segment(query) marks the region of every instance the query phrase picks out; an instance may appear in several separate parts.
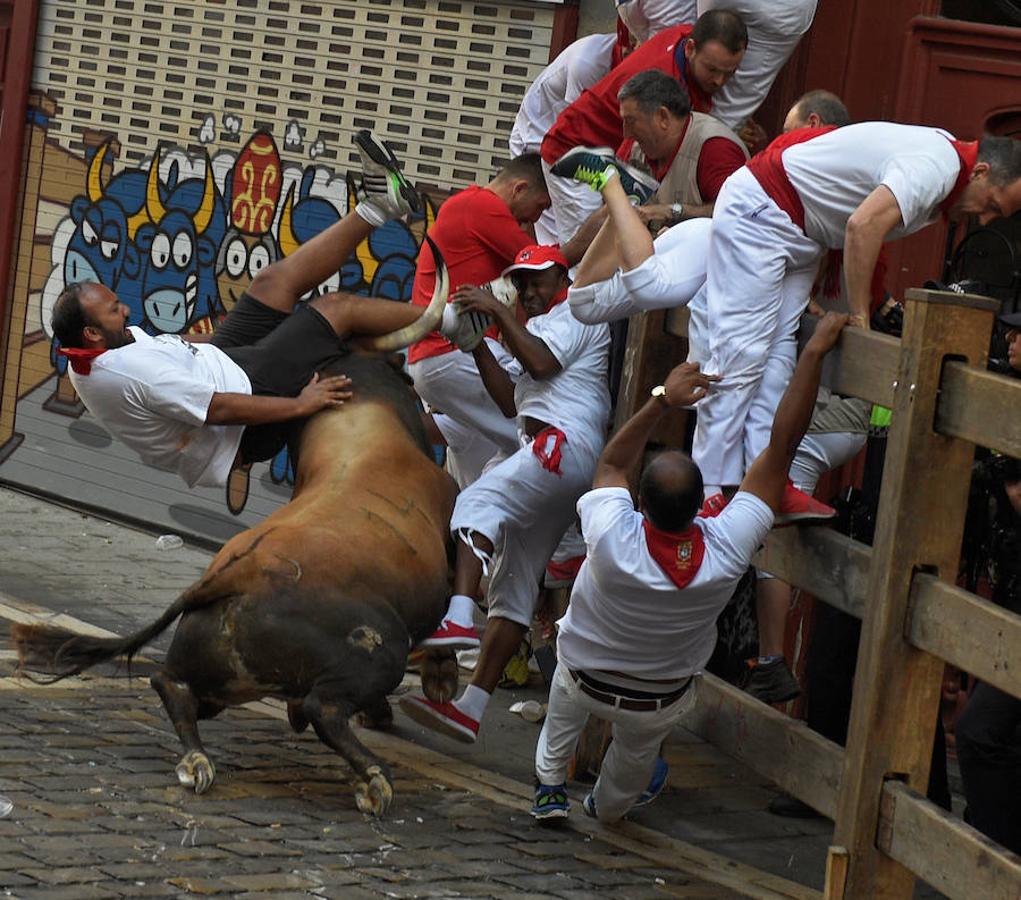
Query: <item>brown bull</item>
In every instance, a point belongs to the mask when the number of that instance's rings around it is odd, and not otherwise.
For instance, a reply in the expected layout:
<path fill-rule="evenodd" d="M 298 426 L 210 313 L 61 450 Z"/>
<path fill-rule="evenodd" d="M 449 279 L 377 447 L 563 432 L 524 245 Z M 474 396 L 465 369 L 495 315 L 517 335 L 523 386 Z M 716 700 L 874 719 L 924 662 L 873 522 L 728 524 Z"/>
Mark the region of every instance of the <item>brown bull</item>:
<path fill-rule="evenodd" d="M 24 666 L 45 666 L 63 679 L 116 656 L 131 656 L 181 616 L 162 670 L 151 679 L 186 750 L 176 769 L 179 780 L 201 794 L 211 786 L 216 772 L 201 743 L 196 722 L 228 707 L 271 696 L 287 700 L 291 723 L 299 732 L 310 722 L 320 739 L 344 757 L 361 777 L 354 793 L 360 810 L 381 815 L 394 796 L 387 767 L 361 744 L 349 727 L 349 717 L 359 711 L 378 723 L 390 720 L 387 696 L 402 680 L 409 649 L 437 628 L 448 599 L 448 524 L 456 492 L 452 479 L 434 463 L 411 390 L 382 354 L 347 355 L 336 366 L 353 379 L 355 398 L 341 408 L 317 413 L 302 431 L 293 499 L 260 524 L 227 542 L 199 581 L 180 596 L 155 623 L 126 638 L 99 639 L 45 626 L 14 625 L 11 630 Z M 423 684 L 435 699 L 448 699 L 457 687 L 450 651 L 428 659 Z M 440 271 L 433 303 L 422 321 L 433 322 L 446 300 L 446 276 Z M 376 341 L 385 350 L 416 336 L 398 333 Z"/>

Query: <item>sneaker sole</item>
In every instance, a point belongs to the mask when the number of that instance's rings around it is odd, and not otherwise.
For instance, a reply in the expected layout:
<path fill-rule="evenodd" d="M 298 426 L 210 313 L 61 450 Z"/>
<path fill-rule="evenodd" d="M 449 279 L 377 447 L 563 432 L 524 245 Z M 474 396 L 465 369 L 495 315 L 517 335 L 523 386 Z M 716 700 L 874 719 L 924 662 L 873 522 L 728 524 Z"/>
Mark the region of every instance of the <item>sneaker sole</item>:
<path fill-rule="evenodd" d="M 472 744 L 476 742 L 477 735 L 469 729 L 459 726 L 440 716 L 428 708 L 409 699 L 403 699 L 398 702 L 400 707 L 407 716 L 416 722 L 436 732 L 462 742 Z"/>
<path fill-rule="evenodd" d="M 421 212 L 423 206 L 421 198 L 417 191 L 404 176 L 399 162 L 388 145 L 377 143 L 368 132 L 358 131 L 354 137 L 354 142 L 372 161 L 386 168 L 389 173 L 396 177 L 400 194 L 414 212 Z"/>
<path fill-rule="evenodd" d="M 442 648 L 458 650 L 478 649 L 481 645 L 480 638 L 454 637 L 448 638 L 428 638 L 422 641 L 417 647 L 420 648 Z"/>
<path fill-rule="evenodd" d="M 539 821 L 555 819 L 563 819 L 569 817 L 569 809 L 563 809 L 545 810 L 539 811 L 533 809 L 531 812 L 532 817 Z"/>

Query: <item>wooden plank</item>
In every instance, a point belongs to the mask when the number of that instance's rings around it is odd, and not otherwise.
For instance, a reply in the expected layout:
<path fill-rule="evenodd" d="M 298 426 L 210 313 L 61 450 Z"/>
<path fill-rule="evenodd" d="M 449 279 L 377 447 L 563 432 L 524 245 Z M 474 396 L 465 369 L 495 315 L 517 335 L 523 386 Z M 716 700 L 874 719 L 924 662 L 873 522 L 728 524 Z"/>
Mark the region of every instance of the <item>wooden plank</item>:
<path fill-rule="evenodd" d="M 871 557 L 871 548 L 829 528 L 800 527 L 776 529 L 770 533 L 764 546 L 753 560 L 753 564 L 795 586 L 807 591 L 831 605 L 861 619 L 866 602 L 868 573 Z"/>
<path fill-rule="evenodd" d="M 844 330 L 837 346 L 828 356 L 823 372 L 822 383 L 839 393 L 859 397 L 884 406 L 892 406 L 901 347 L 900 341 L 890 336 L 874 332 L 849 328 Z M 666 332 L 679 337 L 686 337 L 688 332 L 689 313 L 686 307 L 668 310 L 666 317 Z M 803 347 L 813 332 L 819 320 L 816 316 L 807 315 L 802 318 L 798 344 Z"/>
<path fill-rule="evenodd" d="M 1021 416 L 1005 413 L 1021 409 L 1021 381 L 958 362 L 949 362 L 945 365 L 936 417 L 936 430 L 943 434 L 960 438 L 1014 457 L 1021 457 Z"/>
<path fill-rule="evenodd" d="M 911 897 L 913 874 L 875 848 L 883 781 L 895 774 L 915 789 L 924 791 L 928 777 L 944 661 L 911 647 L 905 635 L 913 573 L 925 569 L 953 579 L 957 572 L 974 446 L 936 434 L 933 427 L 943 362 L 949 354 L 983 366 L 994 319 L 987 302 L 951 294 L 913 291 L 908 294 L 903 343 L 872 556 L 846 752 L 833 844 L 847 848 L 850 858 L 845 895 L 880 900 Z"/>
<path fill-rule="evenodd" d="M 802 722 L 789 717 L 733 686 L 707 673 L 702 678 L 696 705 L 684 720 L 685 727 L 730 755 L 742 761 L 789 793 L 832 819 L 836 812 L 843 753 L 842 748 L 810 729 Z"/>
<path fill-rule="evenodd" d="M 916 873 L 939 891 L 951 898 L 993 900 L 1016 900 L 1021 894 L 1021 857 L 1009 852 L 974 829 L 898 781 L 891 780 L 884 783 L 878 844 L 885 853 Z"/>
<path fill-rule="evenodd" d="M 1016 697 L 1021 697 L 1021 617 L 977 596 L 925 573 L 919 573 L 914 580 L 911 601 L 911 612 L 907 632 L 908 639 L 917 647 L 943 659 Z"/>

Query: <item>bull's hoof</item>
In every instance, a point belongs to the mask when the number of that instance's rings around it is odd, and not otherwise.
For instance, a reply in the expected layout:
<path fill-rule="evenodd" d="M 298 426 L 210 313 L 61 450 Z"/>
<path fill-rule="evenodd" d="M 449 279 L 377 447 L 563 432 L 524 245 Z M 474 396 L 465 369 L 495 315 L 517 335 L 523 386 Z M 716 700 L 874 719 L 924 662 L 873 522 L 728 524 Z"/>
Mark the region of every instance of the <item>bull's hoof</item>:
<path fill-rule="evenodd" d="M 195 794 L 202 794 L 210 788 L 215 778 L 215 769 L 210 759 L 202 751 L 190 751 L 180 760 L 175 770 L 179 781 L 181 785 L 194 788 Z"/>
<path fill-rule="evenodd" d="M 383 774 L 379 773 L 372 776 L 368 782 L 359 782 L 355 789 L 355 799 L 359 811 L 379 817 L 386 813 L 393 801 L 393 789 L 389 781 Z"/>
<path fill-rule="evenodd" d="M 421 670 L 421 682 L 423 692 L 428 699 L 436 703 L 444 703 L 452 701 L 457 693 L 459 677 L 455 651 L 443 649 L 430 649 L 425 653 Z"/>

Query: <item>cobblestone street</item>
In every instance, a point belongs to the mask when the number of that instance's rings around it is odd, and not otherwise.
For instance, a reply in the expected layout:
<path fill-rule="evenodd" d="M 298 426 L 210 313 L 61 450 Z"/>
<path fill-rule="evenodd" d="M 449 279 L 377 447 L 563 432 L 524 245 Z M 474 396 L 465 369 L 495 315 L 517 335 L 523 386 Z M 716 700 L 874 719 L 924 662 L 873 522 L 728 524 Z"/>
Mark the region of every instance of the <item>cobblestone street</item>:
<path fill-rule="evenodd" d="M 394 768 L 396 800 L 389 814 L 378 820 L 357 812 L 349 767 L 311 734 L 294 735 L 281 704 L 265 702 L 230 710 L 200 726 L 218 778 L 202 797 L 177 784 L 173 769 L 181 754 L 179 742 L 146 678 L 172 630 L 136 660 L 131 678 L 107 668 L 48 687 L 14 675 L 15 656 L 7 640 L 6 621 L 48 621 L 78 630 L 130 632 L 157 613 L 200 573 L 210 555 L 189 546 L 168 554 L 153 550 L 153 536 L 0 489 L 0 538 L 11 549 L 0 574 L 0 691 L 0 793 L 14 802 L 11 814 L 0 821 L 0 893 L 15 898 L 182 897 L 490 897 L 635 898 L 812 897 L 815 892 L 775 873 L 787 856 L 818 864 L 829 823 L 793 827 L 761 812 L 769 786 L 680 731 L 666 752 L 673 768 L 670 787 L 640 819 L 610 830 L 583 815 L 578 784 L 571 787 L 574 806 L 569 824 L 556 828 L 538 826 L 528 814 L 535 727 L 506 712 L 507 692 L 487 719 L 487 735 L 473 747 L 449 744 L 399 719 L 394 732 L 359 732 L 364 742 Z M 756 855 L 781 862 L 769 873 Z"/>

